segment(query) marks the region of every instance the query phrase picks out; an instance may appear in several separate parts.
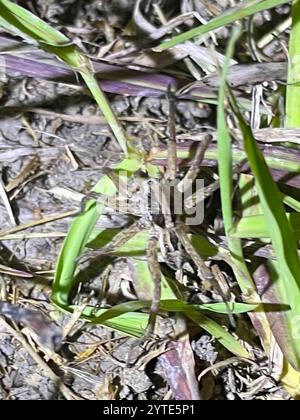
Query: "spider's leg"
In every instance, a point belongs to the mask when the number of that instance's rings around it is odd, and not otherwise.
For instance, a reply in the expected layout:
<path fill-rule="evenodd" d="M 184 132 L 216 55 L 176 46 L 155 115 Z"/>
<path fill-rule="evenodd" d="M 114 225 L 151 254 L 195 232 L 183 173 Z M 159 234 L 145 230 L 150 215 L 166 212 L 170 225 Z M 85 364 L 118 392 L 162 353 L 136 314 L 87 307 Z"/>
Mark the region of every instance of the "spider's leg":
<path fill-rule="evenodd" d="M 200 189 L 186 199 L 184 204 L 186 209 L 190 209 L 194 207 L 201 202 L 208 198 L 215 192 L 220 189 L 220 183 L 219 179 L 217 179 L 209 185 Z M 241 162 L 234 166 L 233 171 L 233 175 L 238 175 L 241 173 L 242 169 L 246 163 L 246 160 L 242 160 Z"/>
<path fill-rule="evenodd" d="M 177 173 L 177 157 L 176 134 L 176 98 L 171 86 L 169 86 L 167 95 L 169 103 L 168 133 L 169 136 L 168 141 L 168 168 L 166 178 L 170 180 L 175 180 Z"/>
<path fill-rule="evenodd" d="M 180 226 L 176 227 L 175 231 L 179 240 L 184 248 L 187 254 L 190 256 L 197 268 L 199 278 L 203 281 L 208 282 L 214 285 L 222 297 L 224 302 L 227 306 L 229 319 L 233 326 L 235 325 L 231 310 L 228 304 L 228 296 L 224 293 L 220 284 L 225 281 L 219 268 L 215 266 L 211 269 L 207 266 L 202 258 L 196 250 L 190 240 L 184 226 Z"/>
<path fill-rule="evenodd" d="M 210 197 L 215 192 L 220 189 L 220 184 L 219 180 L 216 180 L 209 185 L 205 187 L 198 189 L 195 193 L 191 195 L 186 199 L 184 203 L 185 209 L 191 209 L 196 206 L 203 201 Z"/>
<path fill-rule="evenodd" d="M 207 149 L 212 140 L 212 136 L 208 134 L 207 135 L 202 142 L 200 142 L 197 148 L 196 152 L 195 157 L 190 168 L 186 174 L 183 179 L 178 185 L 177 189 L 181 192 L 185 192 L 188 188 L 189 189 L 191 184 L 192 183 L 196 180 L 202 163 Z"/>
<path fill-rule="evenodd" d="M 133 348 L 140 345 L 144 352 L 147 351 L 146 344 L 148 340 L 153 338 L 156 322 L 160 307 L 161 295 L 161 274 L 160 267 L 158 259 L 158 246 L 159 242 L 157 229 L 158 227 L 153 225 L 150 231 L 150 237 L 148 243 L 148 249 L 147 254 L 149 270 L 152 276 L 153 281 L 154 285 L 152 301 L 150 308 L 150 314 L 148 324 L 142 337 L 138 339 L 134 340 L 133 344 L 131 345 L 128 353 L 127 364 L 128 367 L 131 367 L 137 364 L 139 358 L 132 363 L 131 358 L 133 352 Z"/>
<path fill-rule="evenodd" d="M 199 278 L 203 281 L 213 281 L 214 277 L 209 267 L 207 266 L 202 258 L 196 250 L 190 240 L 184 226 L 180 225 L 175 228 L 176 234 L 179 240 L 186 252 L 190 257 L 193 261 L 197 268 Z"/>
<path fill-rule="evenodd" d="M 142 217 L 141 219 L 135 222 L 126 229 L 122 231 L 118 234 L 116 236 L 109 244 L 101 249 L 100 250 L 100 254 L 108 254 L 113 252 L 118 248 L 124 245 L 137 234 L 146 228 L 147 223 L 146 222 Z M 97 255 L 99 255 L 99 251 L 98 250 Z"/>
<path fill-rule="evenodd" d="M 154 285 L 152 302 L 150 309 L 150 315 L 148 325 L 145 332 L 145 338 L 150 338 L 153 334 L 155 329 L 155 325 L 160 306 L 161 296 L 161 274 L 160 265 L 158 259 L 158 247 L 159 241 L 156 228 L 155 227 L 151 233 L 150 231 L 150 236 L 148 244 L 148 253 L 147 251 L 149 269 L 151 273 Z"/>

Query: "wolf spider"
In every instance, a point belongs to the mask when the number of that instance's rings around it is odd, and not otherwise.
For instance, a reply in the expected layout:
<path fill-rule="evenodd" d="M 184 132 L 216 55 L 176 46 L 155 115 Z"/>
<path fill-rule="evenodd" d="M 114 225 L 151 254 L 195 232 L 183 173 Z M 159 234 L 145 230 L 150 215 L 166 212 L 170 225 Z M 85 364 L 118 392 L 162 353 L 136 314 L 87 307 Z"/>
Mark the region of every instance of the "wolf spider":
<path fill-rule="evenodd" d="M 159 248 L 163 261 L 170 266 L 170 255 L 179 254 L 175 267 L 176 271 L 180 269 L 180 261 L 184 252 L 192 260 L 197 270 L 197 275 L 202 282 L 211 282 L 216 283 L 215 276 L 191 243 L 185 223 L 174 214 L 174 209 L 169 201 L 164 187 L 172 185 L 172 192 L 175 197 L 187 191 L 187 186 L 192 185 L 197 178 L 207 148 L 213 137 L 208 134 L 204 141 L 200 143 L 194 160 L 189 170 L 181 180 L 178 176 L 176 137 L 175 104 L 175 95 L 168 89 L 169 110 L 168 133 L 168 162 L 167 169 L 162 180 L 148 179 L 143 185 L 143 192 L 139 191 L 139 200 L 131 205 L 127 195 L 123 199 L 118 197 L 116 202 L 114 198 L 111 206 L 108 196 L 103 202 L 103 196 L 99 198 L 99 193 L 89 193 L 86 198 L 93 198 L 109 207 L 115 207 L 116 203 L 120 212 L 134 214 L 138 219 L 120 233 L 106 246 L 100 250 L 100 254 L 107 254 L 112 252 L 117 248 L 123 245 L 131 238 L 142 230 L 149 229 L 149 235 L 147 255 L 149 269 L 154 283 L 154 288 L 149 320 L 145 333 L 144 338 L 150 337 L 154 332 L 157 317 L 160 308 L 161 292 L 161 272 L 159 258 Z M 206 188 L 201 189 L 187 199 L 187 209 L 192 207 L 206 198 L 219 188 L 219 184 L 217 180 Z M 142 195 L 146 196 L 146 204 L 141 205 Z"/>

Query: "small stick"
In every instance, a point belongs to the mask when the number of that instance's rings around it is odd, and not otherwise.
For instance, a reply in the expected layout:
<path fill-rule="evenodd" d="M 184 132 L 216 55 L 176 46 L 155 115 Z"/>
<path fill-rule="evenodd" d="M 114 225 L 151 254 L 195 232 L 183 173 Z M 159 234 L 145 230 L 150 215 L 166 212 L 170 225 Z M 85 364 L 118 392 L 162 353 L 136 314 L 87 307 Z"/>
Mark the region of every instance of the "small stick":
<path fill-rule="evenodd" d="M 58 385 L 60 390 L 64 396 L 68 400 L 83 400 L 82 398 L 74 394 L 67 386 L 63 384 L 61 378 L 55 374 L 45 361 L 42 358 L 33 348 L 28 342 L 22 334 L 9 325 L 10 324 L 0 317 L 0 322 L 13 337 L 17 339 L 32 358 L 37 364 L 47 375 L 50 379 Z"/>
<path fill-rule="evenodd" d="M 13 212 L 10 201 L 6 193 L 6 191 L 2 180 L 0 176 L 0 196 L 3 202 L 8 214 L 10 221 L 11 225 L 14 227 L 18 226 Z"/>
<path fill-rule="evenodd" d="M 18 176 L 8 183 L 5 188 L 6 192 L 8 193 L 15 189 L 25 182 L 28 177 L 36 171 L 39 165 L 39 160 L 37 156 L 34 156 L 34 157 L 30 159 L 28 163 L 25 164 Z"/>
<path fill-rule="evenodd" d="M 62 337 L 60 328 L 55 325 L 54 323 L 49 320 L 40 312 L 33 310 L 27 309 L 23 307 L 0 300 L 0 314 L 6 317 L 6 318 L 30 328 L 39 337 L 40 343 L 44 346 L 48 348 L 54 349 L 61 345 Z"/>

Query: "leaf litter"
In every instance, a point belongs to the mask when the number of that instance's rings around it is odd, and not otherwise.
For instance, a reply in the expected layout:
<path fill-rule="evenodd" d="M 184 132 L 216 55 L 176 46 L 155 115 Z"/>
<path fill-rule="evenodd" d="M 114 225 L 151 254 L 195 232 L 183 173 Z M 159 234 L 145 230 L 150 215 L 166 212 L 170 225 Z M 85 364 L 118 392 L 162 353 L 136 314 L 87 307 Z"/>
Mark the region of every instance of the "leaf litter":
<path fill-rule="evenodd" d="M 86 309 L 102 310 L 150 299 L 153 288 L 145 263 L 147 238 L 136 241 L 133 255 L 128 255 L 129 245 L 123 243 L 123 253 L 116 247 L 104 257 L 98 249 L 104 234 L 112 237 L 130 223 L 128 215 L 105 214 L 90 238 L 97 251 L 88 251 L 76 274 L 73 301 L 75 314 L 62 313 L 49 303 L 55 265 L 62 244 L 60 237 L 67 234 L 71 222 L 80 210 L 80 204 L 70 197 L 49 193 L 59 186 L 85 195 L 123 156 L 97 107 L 80 80 L 67 66 L 32 43 L 26 44 L 6 32 L 0 38 L 1 111 L 0 122 L 0 155 L 2 180 L 17 226 L 11 226 L 12 214 L 8 216 L 8 205 L 1 206 L 1 272 L 0 306 L 8 326 L 1 324 L 0 353 L 0 394 L 6 399 L 160 399 L 288 399 L 298 394 L 297 379 L 283 378 L 285 345 L 279 326 L 276 334 L 281 351 L 275 341 L 267 353 L 257 337 L 263 335 L 243 312 L 234 309 L 243 299 L 228 261 L 230 244 L 225 236 L 218 187 L 205 200 L 205 222 L 191 231 L 194 246 L 209 267 L 216 264 L 221 272 L 221 286 L 199 280 L 199 267 L 186 251 L 175 249 L 178 244 L 168 243 L 173 249 L 166 261 L 159 255 L 166 293 L 175 293 L 162 299 L 159 317 L 160 329 L 146 347 L 139 344 L 131 358 L 137 362 L 129 367 L 127 358 L 135 339 L 105 326 L 86 323 Z M 175 117 L 178 159 L 183 173 L 192 165 L 191 158 L 197 155 L 195 148 L 209 133 L 213 141 L 204 156 L 199 173 L 205 180 L 206 187 L 218 184 L 215 113 L 220 85 L 220 65 L 225 62 L 226 46 L 231 35 L 230 25 L 177 45 L 162 53 L 156 52 L 163 38 L 172 38 L 229 11 L 230 2 L 181 0 L 177 6 L 166 0 L 155 2 L 121 0 L 108 3 L 93 1 L 87 6 L 67 0 L 62 2 L 30 2 L 30 10 L 55 27 L 64 28 L 69 38 L 92 60 L 94 71 L 100 75 L 102 89 L 107 93 L 114 110 L 137 150 L 143 150 L 146 164 L 168 166 L 167 139 L 168 101 L 165 94 L 169 85 L 176 91 Z M 260 117 L 260 126 L 253 132 L 267 160 L 273 176 L 292 203 L 299 188 L 298 127 L 283 128 L 283 87 L 286 82 L 288 33 L 280 23 L 290 16 L 290 6 L 284 2 L 274 2 L 278 7 L 242 21 L 243 34 L 253 37 L 250 47 L 243 38 L 228 70 L 228 81 L 246 118 L 255 111 Z M 267 252 L 269 245 L 247 236 L 249 243 L 245 245 L 245 257 L 252 274 L 264 285 L 270 275 L 254 271 L 265 252 L 275 258 L 273 248 Z M 228 122 L 233 145 L 235 163 L 245 160 L 242 144 L 243 138 L 232 113 Z M 43 342 L 36 341 L 34 334 L 50 336 L 60 330 L 68 331 L 59 349 L 50 350 Z M 196 305 L 224 303 L 224 295 L 233 303 L 231 314 L 223 304 L 223 314 L 202 313 L 194 309 Z M 35 352 L 43 355 L 64 373 L 61 380 L 34 356 Z M 252 91 L 256 85 L 263 85 L 263 97 L 258 110 L 253 109 Z M 245 163 L 234 176 L 236 208 L 239 212 L 237 187 L 241 173 L 249 175 L 249 166 Z M 172 313 L 173 297 L 181 302 L 187 301 L 194 308 L 182 316 L 183 306 Z M 147 326 L 147 310 L 130 312 L 133 320 Z M 23 350 L 11 339 L 13 327 L 30 355 L 27 361 Z M 267 305 L 283 303 L 262 293 Z M 185 331 L 180 340 L 174 340 L 174 332 L 180 328 Z M 21 367 L 16 375 L 9 374 L 12 365 Z M 181 270 L 175 269 L 178 258 L 183 260 Z M 37 326 L 30 322 L 32 315 L 41 323 Z M 41 375 L 35 375 L 36 363 L 41 369 Z M 178 366 L 178 372 L 171 371 L 170 366 Z M 2 78 L 3 64 L 8 69 Z M 275 27 L 280 31 L 272 38 Z M 232 351 L 239 356 L 232 360 Z M 108 231 L 113 225 L 115 233 Z"/>

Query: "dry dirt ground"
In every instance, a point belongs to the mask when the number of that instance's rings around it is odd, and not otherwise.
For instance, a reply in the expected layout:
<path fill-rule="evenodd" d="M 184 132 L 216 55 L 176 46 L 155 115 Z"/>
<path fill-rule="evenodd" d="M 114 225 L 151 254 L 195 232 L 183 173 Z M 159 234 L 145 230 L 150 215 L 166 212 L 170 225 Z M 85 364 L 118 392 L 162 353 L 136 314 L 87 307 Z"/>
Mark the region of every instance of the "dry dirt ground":
<path fill-rule="evenodd" d="M 0 278 L 0 297 L 46 314 L 59 325 L 69 330 L 58 353 L 49 357 L 56 357 L 58 364 L 48 363 L 50 371 L 42 368 L 43 358 L 29 330 L 20 331 L 13 323 L 17 335 L 12 335 L 9 319 L 0 323 L 0 400 L 45 400 L 78 397 L 88 399 L 157 399 L 172 398 L 163 368 L 156 358 L 147 363 L 132 368 L 126 366 L 126 357 L 131 347 L 131 340 L 104 327 L 87 325 L 80 320 L 71 325 L 70 317 L 57 312 L 49 302 L 55 262 L 72 217 L 65 218 L 17 233 L 8 240 L 1 240 L 0 264 L 9 265 L 17 269 L 40 273 L 35 279 L 22 279 L 3 274 Z M 60 215 L 66 212 L 79 209 L 79 204 L 69 199 L 52 195 L 48 191 L 57 186 L 68 187 L 81 192 L 88 191 L 111 164 L 118 160 L 120 151 L 105 125 L 77 123 L 75 117 L 100 115 L 94 101 L 80 91 L 62 84 L 31 78 L 3 77 L 0 86 L 0 168 L 3 185 L 7 185 L 19 176 L 27 165 L 32 165 L 29 177 L 10 192 L 13 213 L 17 223 L 22 224 L 52 215 Z M 50 23 L 62 28 L 90 53 L 95 54 L 99 47 L 113 41 L 128 21 L 135 1 L 127 0 L 100 1 L 62 0 L 18 1 L 26 5 Z M 223 399 L 284 398 L 285 394 L 278 385 L 260 374 L 268 369 L 268 362 L 261 357 L 258 343 L 253 335 L 253 344 L 257 357 L 257 363 L 250 365 L 232 360 L 220 368 L 219 373 L 209 373 L 200 381 L 203 397 L 209 399 Z M 149 141 L 149 128 L 143 119 L 155 119 L 157 126 L 166 124 L 167 103 L 165 98 L 141 98 L 110 95 L 111 102 L 119 117 L 139 116 L 135 121 L 125 121 L 126 130 L 146 146 Z M 189 101 L 178 101 L 177 106 L 177 121 L 182 133 L 214 124 L 214 109 L 207 106 L 200 107 Z M 229 356 L 211 337 L 196 329 L 192 336 L 197 368 L 200 373 L 212 363 L 228 360 Z M 120 283 L 129 281 L 130 275 L 126 261 L 120 259 L 109 274 L 117 302 Z M 90 265 L 85 274 L 88 280 L 85 295 L 101 286 L 101 267 Z M 2 201 L 0 207 L 0 225 L 2 230 L 13 226 Z M 110 226 L 126 225 L 126 219 L 116 215 L 101 222 Z M 252 330 L 247 316 L 240 318 L 239 331 Z M 179 10 L 180 2 L 170 2 L 169 11 Z M 25 335 L 31 349 L 24 347 L 19 338 Z M 67 121 L 58 114 L 67 114 L 74 117 L 74 121 Z M 202 7 L 203 18 L 209 18 L 211 13 Z M 52 116 L 38 111 L 42 108 L 57 114 Z M 36 112 L 24 112 L 26 106 L 37 108 Z M 227 7 L 227 1 L 219 1 L 216 7 Z M 55 379 L 63 375 L 65 388 Z M 214 211 L 219 212 L 217 201 Z M 40 359 L 34 358 L 34 351 Z M 61 369 L 56 368 L 62 363 Z"/>

